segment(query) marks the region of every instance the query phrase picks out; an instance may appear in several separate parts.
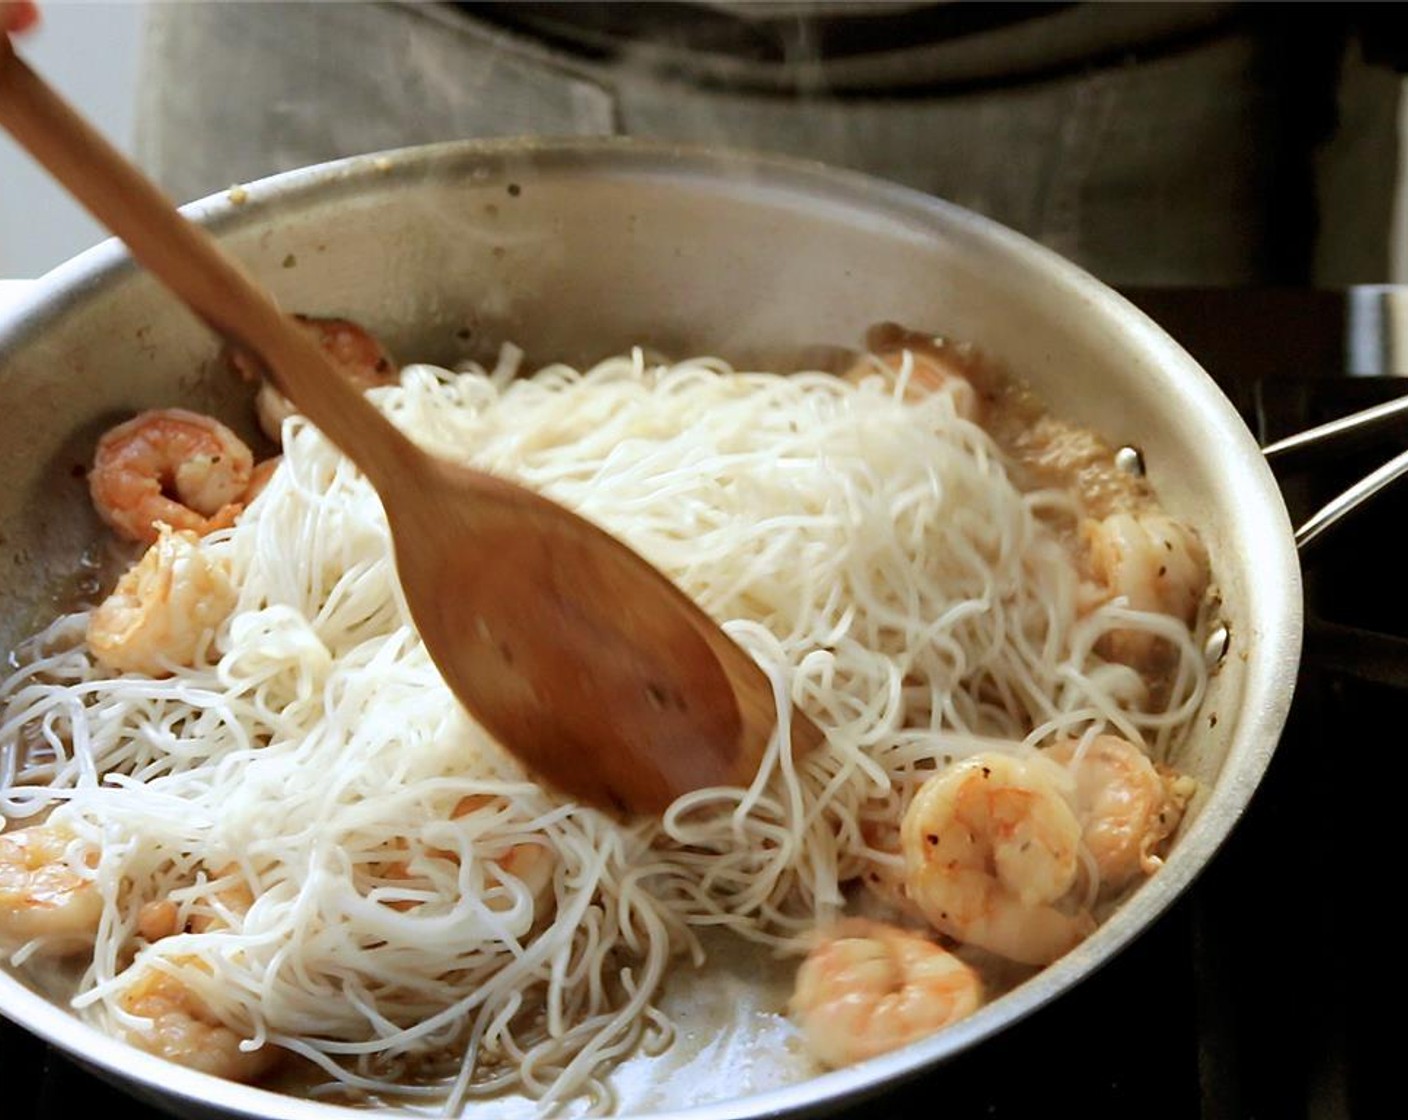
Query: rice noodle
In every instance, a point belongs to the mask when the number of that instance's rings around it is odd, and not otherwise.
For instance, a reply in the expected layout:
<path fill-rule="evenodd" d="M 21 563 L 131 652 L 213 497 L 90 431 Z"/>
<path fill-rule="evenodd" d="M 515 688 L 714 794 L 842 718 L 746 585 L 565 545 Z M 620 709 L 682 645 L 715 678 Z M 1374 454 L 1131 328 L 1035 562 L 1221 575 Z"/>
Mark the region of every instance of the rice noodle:
<path fill-rule="evenodd" d="M 52 810 L 94 852 L 107 910 L 74 1006 L 112 1029 L 128 1018 L 116 1000 L 139 966 L 170 969 L 247 1038 L 298 1052 L 327 1073 L 326 1093 L 443 1100 L 449 1113 L 474 1097 L 515 1089 L 548 1104 L 574 1098 L 605 1108 L 610 1066 L 663 1029 L 651 1004 L 673 959 L 703 959 L 695 931 L 714 926 L 787 953 L 845 904 L 843 885 L 891 854 L 876 847 L 873 828 L 893 828 L 914 787 L 936 768 L 981 749 L 1031 751 L 1044 739 L 1108 728 L 1162 751 L 1191 717 L 1206 684 L 1203 658 L 1183 625 L 1109 604 L 1080 617 L 1077 573 L 1058 524 L 1069 495 L 1016 490 L 1000 449 L 941 392 L 904 404 L 904 375 L 892 390 L 821 375 L 736 374 L 713 358 L 655 367 L 638 351 L 581 373 L 558 365 L 518 381 L 512 352 L 490 373 L 414 366 L 372 399 L 427 449 L 517 478 L 610 529 L 672 577 L 764 666 L 784 715 L 794 701 L 827 733 L 826 745 L 793 759 L 782 728 L 749 789 L 705 789 L 680 798 L 660 820 L 617 820 L 540 788 L 457 707 L 420 644 L 398 589 L 385 517 L 370 485 L 301 417 L 286 422 L 283 466 L 237 524 L 201 542 L 228 564 L 240 601 L 196 665 L 159 681 L 104 672 L 81 644 L 83 615 L 63 617 L 22 651 L 23 668 L 0 690 L 0 811 L 16 823 Z M 1166 711 L 1144 712 L 1138 677 L 1094 653 L 1100 635 L 1117 628 L 1156 632 L 1178 647 L 1178 666 Z M 141 903 L 164 897 L 206 927 L 133 948 Z M 549 903 L 502 864 L 516 844 L 550 852 Z"/>

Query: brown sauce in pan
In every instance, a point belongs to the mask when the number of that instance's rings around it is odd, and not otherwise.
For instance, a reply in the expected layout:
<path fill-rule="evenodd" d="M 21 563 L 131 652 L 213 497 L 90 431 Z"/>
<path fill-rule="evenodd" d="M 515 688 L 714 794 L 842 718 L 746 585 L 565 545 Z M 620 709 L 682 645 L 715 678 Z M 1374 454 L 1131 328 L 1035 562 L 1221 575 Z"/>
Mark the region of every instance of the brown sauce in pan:
<path fill-rule="evenodd" d="M 1046 403 L 1028 386 L 969 344 L 952 342 L 888 323 L 875 326 L 867 334 L 867 347 L 876 354 L 907 349 L 924 356 L 930 364 L 967 379 L 975 388 L 980 404 L 979 422 L 1016 465 L 1018 485 L 1026 489 L 1069 489 L 1079 496 L 1089 517 L 1102 518 L 1118 510 L 1134 510 L 1153 506 L 1156 497 L 1147 480 L 1117 463 L 1116 448 L 1095 432 L 1050 414 Z"/>

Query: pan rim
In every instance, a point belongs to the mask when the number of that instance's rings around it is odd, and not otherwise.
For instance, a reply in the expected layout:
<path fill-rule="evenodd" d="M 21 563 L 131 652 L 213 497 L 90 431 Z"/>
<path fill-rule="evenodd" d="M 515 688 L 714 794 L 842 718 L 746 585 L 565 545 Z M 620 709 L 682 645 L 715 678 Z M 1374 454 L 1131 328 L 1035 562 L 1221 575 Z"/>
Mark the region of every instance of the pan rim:
<path fill-rule="evenodd" d="M 1249 640 L 1259 661 L 1248 670 L 1236 725 L 1219 779 L 1200 815 L 1179 841 L 1165 866 L 1077 949 L 955 1027 L 892 1054 L 767 1092 L 655 1116 L 749 1118 L 835 1108 L 930 1069 L 1030 1015 L 1095 972 L 1157 920 L 1202 872 L 1245 811 L 1269 763 L 1289 710 L 1302 646 L 1300 568 L 1281 494 L 1247 427 L 1201 367 L 1139 309 L 1080 268 L 1023 235 L 950 203 L 861 174 L 786 157 L 613 138 L 557 140 L 527 139 L 456 141 L 356 156 L 283 173 L 217 193 L 181 208 L 217 236 L 230 236 L 274 213 L 359 195 L 371 184 L 455 176 L 484 166 L 496 174 L 520 164 L 536 173 L 587 170 L 630 177 L 743 175 L 783 195 L 800 191 L 844 207 L 859 207 L 923 234 L 934 231 L 1013 257 L 1103 320 L 1161 368 L 1201 394 L 1226 470 L 1259 497 L 1245 532 L 1266 541 L 1265 573 L 1258 569 Z M 103 1034 L 0 970 L 0 1012 L 127 1087 L 241 1115 L 310 1120 L 343 1107 L 235 1084 L 168 1063 Z M 0 355 L 28 344 L 83 304 L 138 269 L 118 243 L 108 240 L 42 276 L 0 325 Z"/>

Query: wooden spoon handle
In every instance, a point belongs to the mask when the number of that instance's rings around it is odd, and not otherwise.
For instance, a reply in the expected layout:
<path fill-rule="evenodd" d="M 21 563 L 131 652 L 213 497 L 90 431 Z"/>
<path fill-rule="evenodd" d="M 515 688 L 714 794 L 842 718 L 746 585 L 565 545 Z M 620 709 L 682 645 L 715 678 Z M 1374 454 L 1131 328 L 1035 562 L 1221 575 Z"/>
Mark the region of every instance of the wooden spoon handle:
<path fill-rule="evenodd" d="M 417 468 L 423 454 L 343 379 L 321 348 L 280 310 L 272 297 L 199 226 L 184 219 L 171 201 L 19 58 L 5 35 L 0 35 L 0 124 L 106 227 L 122 239 L 139 261 L 220 334 L 233 339 L 257 353 L 295 404 L 378 484 L 390 475 Z"/>

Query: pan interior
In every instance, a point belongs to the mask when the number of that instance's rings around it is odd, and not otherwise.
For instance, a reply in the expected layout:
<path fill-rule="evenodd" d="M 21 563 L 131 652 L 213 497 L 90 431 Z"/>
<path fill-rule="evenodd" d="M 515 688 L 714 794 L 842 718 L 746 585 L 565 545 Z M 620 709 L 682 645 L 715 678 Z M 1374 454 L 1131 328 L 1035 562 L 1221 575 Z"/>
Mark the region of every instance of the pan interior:
<path fill-rule="evenodd" d="M 529 364 L 558 359 L 582 365 L 640 344 L 677 358 L 711 352 L 743 367 L 796 369 L 815 346 L 859 347 L 868 326 L 885 319 L 978 345 L 1032 383 L 1058 413 L 1140 449 L 1164 505 L 1196 526 L 1208 544 L 1232 642 L 1180 764 L 1210 790 L 1166 867 L 1091 941 L 965 1026 L 905 1052 L 775 1097 L 755 1096 L 790 1078 L 794 1055 L 760 1059 L 757 1037 L 737 1033 L 737 1000 L 762 1022 L 781 1014 L 786 987 L 769 986 L 742 961 L 729 967 L 738 989 L 692 997 L 700 1040 L 724 1025 L 738 1045 L 702 1091 L 682 1049 L 678 1092 L 661 1093 L 658 1072 L 623 1078 L 625 1112 L 654 1112 L 740 1096 L 730 1115 L 816 1105 L 942 1058 L 1019 1018 L 1080 979 L 1148 923 L 1186 886 L 1236 820 L 1264 767 L 1286 711 L 1299 647 L 1299 575 L 1280 498 L 1251 438 L 1214 385 L 1181 350 L 1122 299 L 1048 252 L 967 212 L 868 179 L 800 164 L 628 143 L 504 143 L 445 146 L 359 159 L 278 177 L 192 207 L 291 310 L 354 318 L 381 336 L 399 358 L 441 362 L 491 355 L 503 340 L 525 347 Z M 212 413 L 252 436 L 248 392 L 225 373 L 210 334 L 109 244 L 46 277 L 33 301 L 0 327 L 0 478 L 0 646 L 9 649 L 49 614 L 98 531 L 82 477 L 97 434 L 134 410 L 175 404 Z M 326 1109 L 190 1075 L 49 1022 L 29 1024 L 148 1086 L 274 1115 L 312 1115 Z M 24 1023 L 32 1005 L 19 986 L 1 976 L 0 1008 Z"/>

